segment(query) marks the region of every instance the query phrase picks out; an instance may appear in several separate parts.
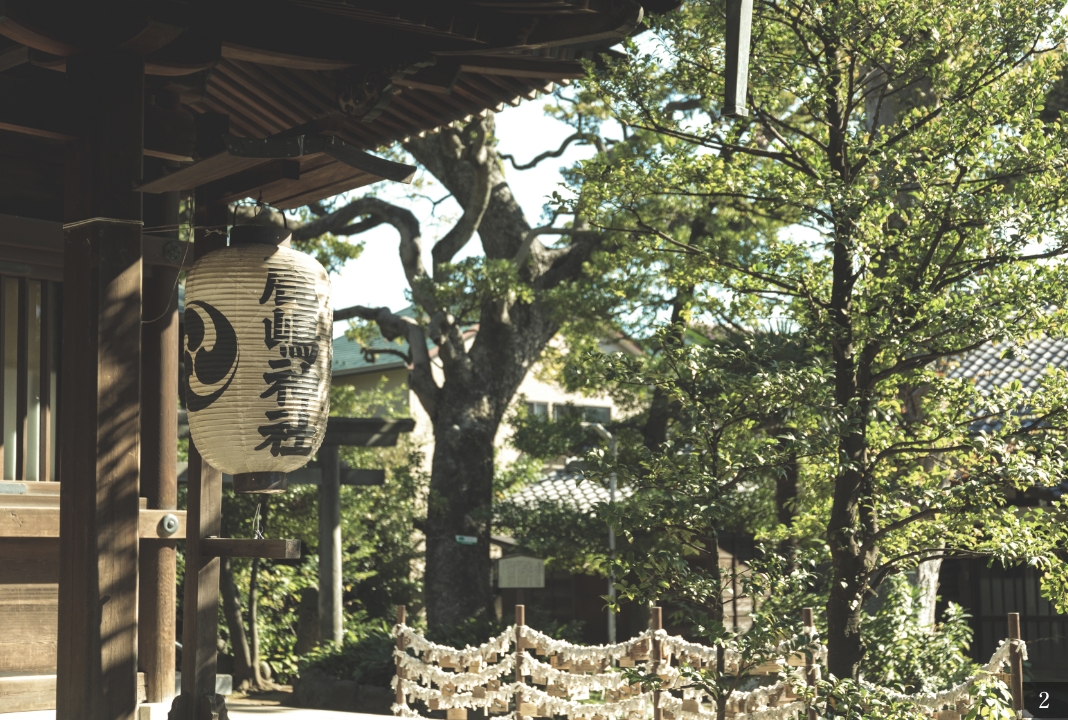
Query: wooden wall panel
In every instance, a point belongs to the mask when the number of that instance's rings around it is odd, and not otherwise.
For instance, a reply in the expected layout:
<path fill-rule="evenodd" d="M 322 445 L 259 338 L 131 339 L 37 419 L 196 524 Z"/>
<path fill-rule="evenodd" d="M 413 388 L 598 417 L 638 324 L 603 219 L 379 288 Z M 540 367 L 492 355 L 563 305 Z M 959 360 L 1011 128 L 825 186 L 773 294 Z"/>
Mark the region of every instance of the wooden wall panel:
<path fill-rule="evenodd" d="M 4 628 L 0 635 L 0 672 L 19 672 L 29 674 L 52 673 L 56 666 L 57 652 L 58 589 L 56 584 L 0 584 L 0 617 L 4 617 Z"/>

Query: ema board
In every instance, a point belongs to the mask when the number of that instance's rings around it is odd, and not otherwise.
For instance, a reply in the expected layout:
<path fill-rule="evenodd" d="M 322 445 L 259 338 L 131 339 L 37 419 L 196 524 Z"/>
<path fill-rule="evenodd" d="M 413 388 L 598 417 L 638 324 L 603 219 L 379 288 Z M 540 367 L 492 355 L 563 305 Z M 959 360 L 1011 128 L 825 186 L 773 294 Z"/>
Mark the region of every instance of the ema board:
<path fill-rule="evenodd" d="M 526 556 L 502 557 L 498 562 L 498 586 L 503 589 L 512 588 L 544 588 L 545 582 L 544 560 Z"/>

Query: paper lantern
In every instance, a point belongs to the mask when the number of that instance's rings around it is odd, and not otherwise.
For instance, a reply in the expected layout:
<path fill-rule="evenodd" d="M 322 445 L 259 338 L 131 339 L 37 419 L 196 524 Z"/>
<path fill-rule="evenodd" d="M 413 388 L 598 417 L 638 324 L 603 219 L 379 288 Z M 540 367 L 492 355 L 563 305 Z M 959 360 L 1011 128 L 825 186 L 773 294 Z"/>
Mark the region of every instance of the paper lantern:
<path fill-rule="evenodd" d="M 329 409 L 332 345 L 332 318 L 329 277 L 318 261 L 289 247 L 290 232 L 268 227 L 238 226 L 232 229 L 230 246 L 201 257 L 190 270 L 186 282 L 184 320 L 185 327 L 183 383 L 191 436 L 203 460 L 234 478 L 235 492 L 280 492 L 286 489 L 285 474 L 304 466 L 323 441 Z"/>

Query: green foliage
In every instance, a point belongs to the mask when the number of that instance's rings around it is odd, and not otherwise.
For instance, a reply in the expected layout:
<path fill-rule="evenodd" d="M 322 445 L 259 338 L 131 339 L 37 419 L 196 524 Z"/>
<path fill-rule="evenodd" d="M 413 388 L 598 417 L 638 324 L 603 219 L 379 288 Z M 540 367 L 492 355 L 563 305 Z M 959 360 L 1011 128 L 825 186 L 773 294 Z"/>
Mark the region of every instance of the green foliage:
<path fill-rule="evenodd" d="M 301 672 L 311 669 L 316 669 L 333 678 L 343 680 L 353 680 L 361 684 L 388 687 L 395 671 L 393 652 L 395 642 L 391 635 L 391 628 L 387 622 L 380 620 L 357 623 L 357 630 L 347 630 L 343 644 L 325 644 L 301 658 L 299 668 Z"/>
<path fill-rule="evenodd" d="M 973 686 L 970 693 L 971 707 L 962 720 L 1010 720 L 1016 716 L 1012 706 L 1011 694 L 1007 686 L 998 679 L 990 678 Z"/>
<path fill-rule="evenodd" d="M 832 679 L 818 682 L 815 688 L 817 713 L 822 718 L 848 720 L 919 720 L 929 717 L 929 713 L 914 705 L 896 699 L 880 688 L 865 687 L 850 679 Z M 805 696 L 811 697 L 812 693 L 808 691 Z"/>
<path fill-rule="evenodd" d="M 710 351 L 673 350 L 665 333 L 660 356 L 648 368 L 585 357 L 589 382 L 662 388 L 677 403 L 677 420 L 662 451 L 622 461 L 618 472 L 637 488 L 639 500 L 620 507 L 613 521 L 621 530 L 648 529 L 662 538 L 657 547 L 620 558 L 622 594 L 649 597 L 665 593 L 707 609 L 719 602 L 717 584 L 686 560 L 706 550 L 733 494 L 768 483 L 791 456 L 801 464 L 799 515 L 789 527 L 762 527 L 768 539 L 824 538 L 833 561 L 823 584 L 836 610 L 830 624 L 843 629 L 890 575 L 913 568 L 927 554 L 1031 563 L 1045 573 L 1044 588 L 1065 605 L 1063 507 L 1013 512 L 1005 491 L 1054 486 L 1065 477 L 1068 375 L 1053 369 L 1032 386 L 1015 383 L 986 393 L 950 374 L 961 355 L 992 342 L 1014 354 L 1038 337 L 1063 337 L 1068 330 L 1068 172 L 1068 125 L 1044 112 L 1045 99 L 1064 70 L 1062 4 L 1056 0 L 948 0 L 935 11 L 919 0 L 825 3 L 773 0 L 755 7 L 748 120 L 722 117 L 724 3 L 691 1 L 674 13 L 649 18 L 650 35 L 627 43 L 627 62 L 609 62 L 604 75 L 583 85 L 575 102 L 625 128 L 624 140 L 574 170 L 581 191 L 558 205 L 638 246 L 634 255 L 661 276 L 650 283 L 689 298 L 688 308 L 715 323 Z M 729 348 L 728 336 L 758 337 L 775 321 L 804 339 L 805 353 L 796 360 Z M 857 673 L 858 648 L 831 632 L 831 665 Z M 842 707 L 855 707 L 844 689 Z"/>
<path fill-rule="evenodd" d="M 326 269 L 329 274 L 337 273 L 348 261 L 357 259 L 361 255 L 364 246 L 362 242 L 354 242 L 346 238 L 341 238 L 329 233 L 325 233 L 317 237 L 293 241 L 295 248 L 316 258 Z M 302 207 L 297 212 L 299 219 L 306 222 L 315 218 L 307 207 Z"/>
<path fill-rule="evenodd" d="M 863 629 L 865 643 L 868 649 L 863 676 L 868 680 L 907 693 L 933 692 L 953 686 L 971 675 L 978 667 L 968 656 L 972 635 L 968 614 L 955 604 L 950 604 L 946 611 L 943 623 L 932 629 L 919 624 L 919 593 L 903 575 L 896 575 L 883 584 L 880 607 Z"/>

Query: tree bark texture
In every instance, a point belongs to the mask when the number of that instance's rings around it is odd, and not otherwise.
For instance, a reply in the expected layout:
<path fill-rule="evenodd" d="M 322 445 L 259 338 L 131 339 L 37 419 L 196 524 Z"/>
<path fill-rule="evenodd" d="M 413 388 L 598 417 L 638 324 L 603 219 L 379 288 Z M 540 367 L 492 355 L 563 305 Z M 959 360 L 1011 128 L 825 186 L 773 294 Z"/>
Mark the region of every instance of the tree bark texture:
<path fill-rule="evenodd" d="M 479 155 L 480 142 L 494 131 L 492 117 L 474 124 L 473 134 L 440 133 L 410 142 L 405 148 L 451 192 L 468 215 L 477 213 L 484 203 L 476 228 L 487 259 L 517 261 L 520 277 L 536 291 L 532 302 L 517 302 L 509 298 L 480 298 L 478 313 L 479 329 L 469 349 L 449 338 L 447 331 L 439 337 L 444 383 L 429 392 L 417 393 L 432 419 L 435 441 L 426 527 L 427 545 L 425 592 L 428 625 L 431 629 L 451 626 L 470 616 L 491 612 L 489 541 L 494 465 L 494 437 L 518 387 L 560 325 L 558 308 L 544 297 L 545 291 L 580 276 L 582 263 L 595 250 L 599 237 L 576 237 L 566 251 L 550 250 L 533 239 L 531 229 L 508 186 L 491 144 Z M 463 246 L 450 234 L 435 246 L 433 279 L 442 278 L 441 262 L 448 261 Z M 475 535 L 477 545 L 460 545 L 455 535 Z M 436 308 L 424 306 L 429 315 Z"/>

